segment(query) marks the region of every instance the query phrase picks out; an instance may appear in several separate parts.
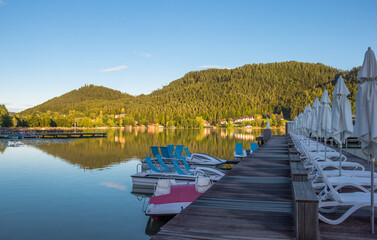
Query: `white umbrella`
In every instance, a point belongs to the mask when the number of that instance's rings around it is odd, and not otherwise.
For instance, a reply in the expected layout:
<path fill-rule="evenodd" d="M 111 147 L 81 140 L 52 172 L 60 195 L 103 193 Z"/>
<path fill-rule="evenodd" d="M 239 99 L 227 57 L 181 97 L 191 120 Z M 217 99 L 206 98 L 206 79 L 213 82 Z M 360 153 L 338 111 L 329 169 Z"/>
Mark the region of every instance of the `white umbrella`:
<path fill-rule="evenodd" d="M 319 100 L 316 96 L 316 98 L 313 103 L 313 106 L 311 120 L 311 128 L 312 136 L 317 138 L 317 152 L 318 150 L 318 135 L 317 126 L 319 111 L 319 107 L 320 105 Z"/>
<path fill-rule="evenodd" d="M 297 129 L 298 133 L 296 134 L 299 134 L 300 130 L 300 122 L 301 124 L 300 119 L 300 113 L 297 117 Z"/>
<path fill-rule="evenodd" d="M 266 129 L 270 129 L 270 122 L 268 118 L 267 120 Z"/>
<path fill-rule="evenodd" d="M 305 126 L 308 133 L 310 136 L 311 130 L 311 122 L 312 120 L 311 115 L 312 109 L 310 104 L 309 102 L 306 109 L 306 113 Z"/>
<path fill-rule="evenodd" d="M 350 93 L 346 86 L 346 85 L 342 76 L 339 76 L 333 94 L 332 117 L 332 122 L 331 126 L 332 132 L 332 136 L 339 145 L 340 153 L 341 157 L 341 150 L 343 142 L 350 136 L 352 135 L 353 129 L 352 117 L 351 104 L 347 97 Z M 339 156 L 339 175 L 341 175 L 341 159 Z"/>
<path fill-rule="evenodd" d="M 301 114 L 301 129 L 303 137 L 305 135 L 306 135 L 305 119 L 306 111 L 306 106 L 304 110 Z"/>
<path fill-rule="evenodd" d="M 316 129 L 317 135 L 320 139 L 322 136 L 321 120 L 322 110 L 322 105 L 320 100 L 320 105 L 318 109 L 318 120 L 317 118 Z"/>
<path fill-rule="evenodd" d="M 306 125 L 305 127 L 306 123 L 306 117 L 307 107 L 305 107 L 303 112 L 302 113 L 301 122 L 302 120 L 302 127 L 303 135 L 305 135 L 306 131 Z"/>
<path fill-rule="evenodd" d="M 299 121 L 299 129 L 302 135 L 303 127 L 303 113 L 300 113 L 298 117 Z"/>
<path fill-rule="evenodd" d="M 331 103 L 327 90 L 325 89 L 323 93 L 322 97 L 320 101 L 320 113 L 319 118 L 320 126 L 319 130 L 320 137 L 324 137 L 325 149 L 325 158 L 327 157 L 326 155 L 327 141 L 327 137 L 331 136 L 331 108 L 329 104 Z"/>
<path fill-rule="evenodd" d="M 305 129 L 308 135 L 309 146 L 310 148 L 310 141 L 311 125 L 311 115 L 312 109 L 310 104 L 309 102 L 305 110 Z"/>
<path fill-rule="evenodd" d="M 377 151 L 377 126 L 376 122 L 377 116 L 377 64 L 374 52 L 369 47 L 365 55 L 363 65 L 357 77 L 361 82 L 358 86 L 358 90 L 355 97 L 356 99 L 356 119 L 354 133 L 361 141 L 363 153 L 371 157 L 371 229 L 374 234 L 374 164 Z"/>

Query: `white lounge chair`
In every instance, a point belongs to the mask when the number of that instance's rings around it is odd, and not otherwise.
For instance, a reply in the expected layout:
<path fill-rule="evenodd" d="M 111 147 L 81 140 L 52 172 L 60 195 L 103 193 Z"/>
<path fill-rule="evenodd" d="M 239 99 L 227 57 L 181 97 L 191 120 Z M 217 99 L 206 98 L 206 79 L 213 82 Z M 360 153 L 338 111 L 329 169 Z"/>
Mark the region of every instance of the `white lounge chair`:
<path fill-rule="evenodd" d="M 369 180 L 371 176 L 371 172 L 370 171 L 356 170 L 342 170 L 341 172 L 341 176 L 360 177 L 369 178 Z M 324 174 L 328 177 L 334 177 L 339 176 L 339 170 L 323 170 Z M 377 177 L 377 176 L 375 177 L 376 179 Z"/>
<path fill-rule="evenodd" d="M 326 176 L 328 183 L 335 187 L 339 187 L 341 188 L 344 186 L 353 186 L 357 188 L 360 186 L 366 187 L 370 188 L 371 184 L 370 178 L 360 177 L 344 176 L 328 177 Z M 326 185 L 322 178 L 321 176 L 321 178 L 317 178 L 313 180 L 312 185 L 314 189 L 323 189 Z M 374 186 L 377 186 L 377 182 L 375 182 Z"/>
<path fill-rule="evenodd" d="M 319 212 L 319 219 L 324 222 L 332 225 L 336 225 L 341 223 L 349 217 L 353 213 L 359 209 L 364 207 L 371 206 L 371 193 L 365 188 L 354 183 L 344 183 L 334 188 L 320 167 L 317 168 L 321 177 L 322 177 L 325 184 L 325 187 L 319 195 L 319 211 L 327 212 L 327 209 L 322 209 L 324 208 L 344 206 L 349 206 L 350 208 L 340 217 L 336 219 L 330 219 Z M 358 192 L 344 193 L 339 193 L 338 190 L 344 187 L 348 187 L 349 186 L 355 187 L 359 190 Z M 374 193 L 375 206 L 377 206 L 377 194 Z"/>

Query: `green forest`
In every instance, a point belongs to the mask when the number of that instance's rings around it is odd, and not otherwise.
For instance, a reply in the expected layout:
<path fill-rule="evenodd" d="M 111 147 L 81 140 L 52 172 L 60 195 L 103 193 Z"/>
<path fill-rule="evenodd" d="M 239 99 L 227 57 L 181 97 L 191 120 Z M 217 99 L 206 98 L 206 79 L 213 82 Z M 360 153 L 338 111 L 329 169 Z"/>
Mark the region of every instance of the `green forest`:
<path fill-rule="evenodd" d="M 6 110 L 1 110 L 1 126 L 57 127 L 70 127 L 76 123 L 78 127 L 89 127 L 139 125 L 155 124 L 170 127 L 174 126 L 179 127 L 192 128 L 203 127 L 204 120 L 212 124 L 218 124 L 224 119 L 228 120 L 233 118 L 254 115 L 258 119 L 275 114 L 282 116 L 286 119 L 292 119 L 305 108 L 308 102 L 312 103 L 316 96 L 320 98 L 323 90 L 327 89 L 330 95 L 340 74 L 342 75 L 351 93 L 349 97 L 354 111 L 354 101 L 358 82 L 356 78 L 360 67 L 348 71 L 344 71 L 318 63 L 290 62 L 245 65 L 234 69 L 212 69 L 190 72 L 160 89 L 154 91 L 147 95 L 134 96 L 101 86 L 88 85 L 49 100 L 39 105 L 12 116 Z M 260 121 L 253 126 L 263 125 L 264 121 Z M 271 125 L 281 123 L 280 118 Z"/>

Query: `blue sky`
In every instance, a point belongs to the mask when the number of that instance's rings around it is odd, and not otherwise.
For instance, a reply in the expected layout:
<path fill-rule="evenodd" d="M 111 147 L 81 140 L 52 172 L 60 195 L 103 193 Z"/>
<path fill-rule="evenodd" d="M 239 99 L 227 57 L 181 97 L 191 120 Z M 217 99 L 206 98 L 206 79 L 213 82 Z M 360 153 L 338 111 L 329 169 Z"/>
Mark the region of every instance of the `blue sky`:
<path fill-rule="evenodd" d="M 37 0 L 33 1 L 9 0 L 0 0 L 0 80 L 1 86 L 0 103 L 5 104 L 10 111 L 18 111 L 33 106 L 87 84 L 92 84 L 105 86 L 135 95 L 146 94 L 161 87 L 191 71 L 200 70 L 209 67 L 232 68 L 246 64 L 288 61 L 319 62 L 338 68 L 347 70 L 362 64 L 364 54 L 368 46 L 377 51 L 377 1 L 238 1 L 175 1 L 65 0 Z"/>

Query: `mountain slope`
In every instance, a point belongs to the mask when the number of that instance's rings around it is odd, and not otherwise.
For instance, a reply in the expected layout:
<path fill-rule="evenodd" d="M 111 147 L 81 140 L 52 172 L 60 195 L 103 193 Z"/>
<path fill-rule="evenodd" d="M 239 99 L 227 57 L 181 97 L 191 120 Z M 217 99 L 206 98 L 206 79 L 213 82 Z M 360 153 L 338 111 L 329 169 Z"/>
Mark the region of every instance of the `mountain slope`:
<path fill-rule="evenodd" d="M 73 90 L 61 96 L 53 98 L 43 103 L 32 108 L 27 109 L 20 114 L 30 114 L 38 112 L 45 112 L 49 111 L 54 112 L 58 112 L 62 114 L 68 114 L 70 110 L 73 110 L 85 113 L 92 112 L 96 113 L 102 110 L 107 113 L 118 111 L 126 104 L 136 97 L 123 93 L 122 92 L 101 86 L 88 85 L 80 88 L 76 90 Z"/>
<path fill-rule="evenodd" d="M 181 116 L 192 118 L 199 115 L 212 122 L 224 118 L 230 118 L 252 114 L 283 113 L 286 118 L 294 117 L 298 112 L 303 110 L 305 104 L 314 100 L 315 96 L 321 97 L 323 89 L 327 88 L 331 93 L 338 77 L 342 73 L 352 93 L 356 92 L 356 77 L 358 69 L 350 71 L 343 71 L 321 64 L 317 64 L 294 62 L 246 65 L 235 69 L 212 69 L 188 73 L 184 77 L 173 82 L 161 89 L 155 91 L 149 95 L 138 97 L 138 101 L 148 109 L 137 109 L 141 114 L 149 119 L 154 118 L 150 114 L 151 110 L 157 109 L 161 116 L 173 116 L 177 122 Z M 128 114 L 133 114 L 132 109 Z"/>

